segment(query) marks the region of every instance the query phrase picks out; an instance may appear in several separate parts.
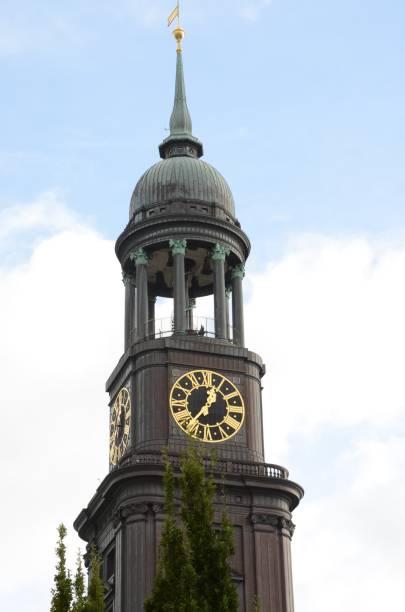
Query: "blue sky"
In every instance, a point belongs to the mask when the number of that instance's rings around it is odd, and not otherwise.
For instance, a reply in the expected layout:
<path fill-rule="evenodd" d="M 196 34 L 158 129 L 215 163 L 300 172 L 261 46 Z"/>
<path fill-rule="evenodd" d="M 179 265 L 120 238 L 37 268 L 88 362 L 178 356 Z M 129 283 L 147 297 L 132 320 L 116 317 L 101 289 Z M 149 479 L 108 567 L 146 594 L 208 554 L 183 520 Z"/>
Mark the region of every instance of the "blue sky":
<path fill-rule="evenodd" d="M 405 78 L 405 5 L 398 1 L 318 0 L 183 0 L 184 56 L 188 101 L 195 135 L 204 142 L 205 158 L 222 172 L 232 188 L 239 218 L 253 245 L 245 285 L 248 347 L 262 354 L 268 366 L 264 394 L 267 459 L 290 467 L 292 477 L 305 486 L 306 497 L 295 515 L 297 527 L 293 542 L 296 607 L 299 612 L 379 612 L 384 605 L 397 606 L 405 557 L 403 473 L 405 469 L 405 397 L 403 377 L 405 366 L 405 205 Z M 0 460 L 7 465 L 5 488 L 11 492 L 0 510 L 0 519 L 10 525 L 4 543 L 9 563 L 0 576 L 0 589 L 7 612 L 42 612 L 47 606 L 53 570 L 55 527 L 62 519 L 69 526 L 107 471 L 107 402 L 103 384 L 122 351 L 123 289 L 112 243 L 126 224 L 131 193 L 142 172 L 158 160 L 158 144 L 166 137 L 174 91 L 175 45 L 165 22 L 174 0 L 72 1 L 66 4 L 3 1 L 0 11 L 0 338 L 0 369 L 5 379 L 2 418 L 7 435 L 0 448 Z M 33 575 L 21 578 L 19 549 L 28 548 Z M 396 505 L 393 511 L 380 504 L 395 491 Z M 25 523 L 27 496 L 35 530 Z M 23 416 L 25 428 L 15 427 L 15 412 Z M 25 471 L 36 457 L 29 481 Z M 70 546 L 74 553 L 77 541 L 71 533 Z"/>
<path fill-rule="evenodd" d="M 403 76 L 405 7 L 398 1 L 311 1 L 275 0 L 271 2 L 190 2 L 182 2 L 186 29 L 185 58 L 188 97 L 196 134 L 205 142 L 206 159 L 221 169 L 234 191 L 239 217 L 260 250 L 265 242 L 275 246 L 290 231 L 388 231 L 405 222 L 404 189 L 405 86 Z M 89 217 L 108 237 L 115 238 L 125 222 L 130 194 L 139 175 L 158 158 L 157 146 L 165 135 L 171 108 L 175 50 L 164 19 L 171 2 L 109 2 L 31 3 L 20 1 L 3 3 L 0 31 L 8 33 L 0 44 L 2 74 L 1 119 L 1 206 L 30 199 L 50 187 L 62 193 L 72 208 Z"/>

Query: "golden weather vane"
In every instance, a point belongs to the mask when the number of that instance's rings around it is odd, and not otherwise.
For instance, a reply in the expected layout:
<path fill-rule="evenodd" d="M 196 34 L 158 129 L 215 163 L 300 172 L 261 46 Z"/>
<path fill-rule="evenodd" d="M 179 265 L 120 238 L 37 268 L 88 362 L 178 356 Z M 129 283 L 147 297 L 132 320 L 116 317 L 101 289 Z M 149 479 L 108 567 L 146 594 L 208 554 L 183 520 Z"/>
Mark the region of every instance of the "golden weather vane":
<path fill-rule="evenodd" d="M 185 33 L 184 29 L 180 27 L 180 11 L 179 0 L 177 0 L 177 5 L 168 18 L 168 27 L 170 27 L 174 20 L 177 18 L 177 27 L 174 29 L 173 34 L 177 42 L 177 51 L 180 52 L 182 51 L 182 42 Z"/>

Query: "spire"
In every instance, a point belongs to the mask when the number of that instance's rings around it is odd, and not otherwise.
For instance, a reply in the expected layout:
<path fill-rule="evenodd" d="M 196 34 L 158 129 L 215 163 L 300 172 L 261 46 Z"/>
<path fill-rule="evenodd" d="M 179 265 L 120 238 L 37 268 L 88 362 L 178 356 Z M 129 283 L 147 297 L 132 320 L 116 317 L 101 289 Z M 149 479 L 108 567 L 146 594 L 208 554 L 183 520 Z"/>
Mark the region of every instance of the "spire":
<path fill-rule="evenodd" d="M 175 97 L 173 109 L 170 120 L 170 135 L 183 135 L 192 136 L 192 120 L 187 106 L 183 66 L 181 41 L 180 37 L 178 40 L 177 59 L 175 93 Z M 176 28 L 175 32 L 182 34 L 184 31 L 179 32 L 182 28 Z"/>
<path fill-rule="evenodd" d="M 164 158 L 175 156 L 184 156 L 201 157 L 203 153 L 202 143 L 192 135 L 192 121 L 187 105 L 182 53 L 182 42 L 184 38 L 185 31 L 179 26 L 172 32 L 177 42 L 177 58 L 176 71 L 175 96 L 173 109 L 170 120 L 170 136 L 163 141 L 159 148 L 161 157 Z"/>

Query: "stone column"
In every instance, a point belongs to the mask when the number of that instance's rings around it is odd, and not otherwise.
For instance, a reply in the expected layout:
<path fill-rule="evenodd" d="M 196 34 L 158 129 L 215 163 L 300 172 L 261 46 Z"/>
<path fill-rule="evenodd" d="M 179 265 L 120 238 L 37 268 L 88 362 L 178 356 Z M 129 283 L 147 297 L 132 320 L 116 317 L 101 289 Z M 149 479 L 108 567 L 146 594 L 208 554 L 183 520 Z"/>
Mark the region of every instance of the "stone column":
<path fill-rule="evenodd" d="M 227 339 L 226 303 L 225 288 L 225 258 L 229 253 L 229 249 L 220 244 L 216 244 L 212 251 L 211 256 L 213 261 L 214 277 L 214 305 L 215 327 L 215 334 L 217 338 L 223 339 Z"/>
<path fill-rule="evenodd" d="M 170 240 L 169 245 L 172 252 L 174 263 L 174 289 L 173 293 L 174 299 L 174 334 L 184 334 L 186 327 L 186 301 L 185 278 L 185 255 L 187 244 L 187 240 Z"/>
<path fill-rule="evenodd" d="M 226 300 L 226 321 L 227 337 L 229 340 L 233 339 L 233 335 L 232 330 L 230 324 L 230 320 L 229 299 L 232 292 L 232 288 L 228 287 L 225 292 Z"/>
<path fill-rule="evenodd" d="M 243 264 L 239 264 L 232 269 L 232 308 L 233 330 L 233 343 L 243 347 L 245 343 L 244 336 L 244 325 L 243 302 L 243 297 L 242 282 L 245 275 L 245 269 Z"/>
<path fill-rule="evenodd" d="M 136 338 L 136 292 L 135 279 L 130 275 L 123 273 L 123 281 L 125 288 L 125 313 L 124 336 L 124 351 L 128 350 Z"/>
<path fill-rule="evenodd" d="M 189 330 L 193 330 L 193 311 L 196 306 L 196 300 L 193 298 L 189 298 L 188 301 L 188 305 L 186 311 L 186 319 L 187 329 Z"/>
<path fill-rule="evenodd" d="M 153 295 L 149 295 L 148 300 L 148 336 L 153 339 L 155 336 L 155 311 L 156 297 Z"/>
<path fill-rule="evenodd" d="M 135 263 L 136 269 L 136 283 L 137 289 L 136 293 L 137 317 L 137 340 L 140 341 L 144 340 L 148 334 L 148 289 L 147 266 L 149 258 L 144 249 L 141 248 L 134 251 L 130 254 L 130 259 Z"/>

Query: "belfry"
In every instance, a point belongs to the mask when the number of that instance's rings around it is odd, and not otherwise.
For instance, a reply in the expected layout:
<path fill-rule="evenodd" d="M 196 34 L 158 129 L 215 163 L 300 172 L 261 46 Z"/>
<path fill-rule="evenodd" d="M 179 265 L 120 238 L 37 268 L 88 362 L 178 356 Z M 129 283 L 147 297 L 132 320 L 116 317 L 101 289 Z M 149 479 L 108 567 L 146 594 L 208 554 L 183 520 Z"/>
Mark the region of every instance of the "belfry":
<path fill-rule="evenodd" d="M 159 146 L 161 160 L 143 174 L 136 186 L 131 199 L 129 222 L 116 242 L 116 253 L 122 267 L 125 290 L 125 326 L 124 353 L 105 385 L 110 397 L 110 470 L 86 508 L 76 518 L 75 527 L 81 538 L 90 544 L 95 543 L 102 557 L 103 576 L 106 586 L 106 612 L 142 612 L 144 599 L 152 590 L 164 516 L 163 462 L 162 449 L 167 448 L 169 459 L 177 470 L 180 458 L 192 439 L 205 453 L 215 447 L 218 484 L 223 482 L 230 521 L 234 526 L 235 554 L 232 560 L 232 576 L 238 591 L 240 611 L 250 612 L 257 596 L 263 612 L 294 612 L 290 545 L 294 529 L 291 513 L 303 497 L 303 488 L 290 480 L 286 468 L 264 462 L 261 384 L 266 369 L 260 357 L 245 347 L 243 303 L 243 282 L 250 243 L 237 218 L 231 190 L 221 174 L 202 159 L 204 146 L 192 133 L 192 123 L 186 100 L 182 50 L 184 31 L 178 26 L 174 31 L 177 44 L 175 98 L 170 123 L 170 134 Z M 173 301 L 173 316 L 166 319 L 156 318 L 155 307 L 158 298 L 167 298 Z M 199 299 L 209 295 L 213 301 L 213 319 L 198 316 Z M 218 520 L 224 503 L 218 497 Z"/>

